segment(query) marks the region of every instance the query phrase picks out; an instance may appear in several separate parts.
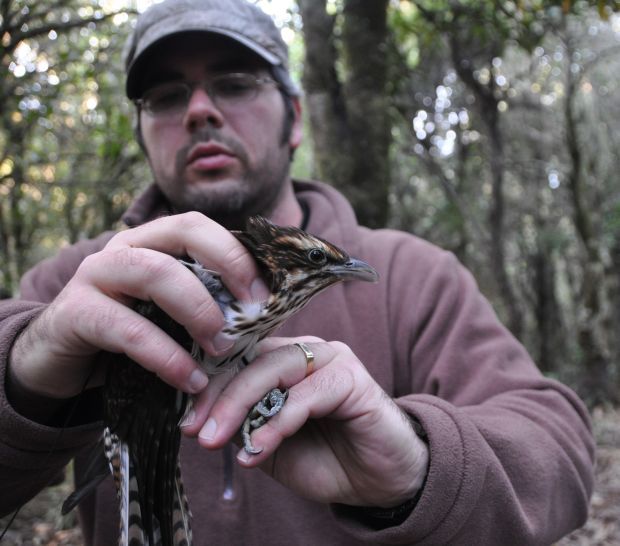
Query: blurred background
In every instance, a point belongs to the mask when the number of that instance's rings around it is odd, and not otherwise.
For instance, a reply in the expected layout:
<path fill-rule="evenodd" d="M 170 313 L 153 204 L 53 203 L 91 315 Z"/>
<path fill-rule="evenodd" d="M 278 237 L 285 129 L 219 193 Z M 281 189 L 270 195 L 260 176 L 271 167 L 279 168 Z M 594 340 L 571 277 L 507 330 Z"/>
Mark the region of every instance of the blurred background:
<path fill-rule="evenodd" d="M 616 0 L 265 0 L 255 2 L 275 17 L 290 48 L 292 71 L 304 90 L 305 142 L 295 157 L 294 175 L 328 181 L 349 196 L 362 223 L 375 227 L 386 226 L 409 231 L 454 252 L 472 272 L 504 322 L 527 347 L 545 374 L 569 383 L 591 407 L 599 442 L 599 483 L 589 524 L 562 544 L 620 544 L 620 415 L 614 408 L 620 401 L 620 28 L 620 3 Z M 124 98 L 123 45 L 137 13 L 153 2 L 109 0 L 0 0 L 0 293 L 4 298 L 18 293 L 19 278 L 30 266 L 67 244 L 115 227 L 127 205 L 150 181 L 149 169 L 133 137 L 133 107 Z M 34 515 L 21 516 L 10 538 L 14 544 L 81 544 L 73 521 L 59 521 L 54 493 L 47 492 Z"/>

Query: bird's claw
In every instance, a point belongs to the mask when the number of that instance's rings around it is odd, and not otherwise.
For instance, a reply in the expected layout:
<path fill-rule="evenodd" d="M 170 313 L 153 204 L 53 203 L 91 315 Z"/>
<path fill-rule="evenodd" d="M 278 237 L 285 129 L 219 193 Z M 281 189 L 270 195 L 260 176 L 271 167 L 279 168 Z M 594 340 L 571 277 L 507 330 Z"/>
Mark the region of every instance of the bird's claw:
<path fill-rule="evenodd" d="M 251 438 L 251 433 L 265 424 L 271 418 L 277 414 L 282 408 L 288 396 L 288 392 L 286 389 L 282 390 L 275 388 L 270 391 L 258 402 L 253 407 L 248 414 L 242 426 L 241 432 L 245 451 L 250 454 L 258 454 L 262 452 L 263 448 L 256 448 L 252 445 Z"/>

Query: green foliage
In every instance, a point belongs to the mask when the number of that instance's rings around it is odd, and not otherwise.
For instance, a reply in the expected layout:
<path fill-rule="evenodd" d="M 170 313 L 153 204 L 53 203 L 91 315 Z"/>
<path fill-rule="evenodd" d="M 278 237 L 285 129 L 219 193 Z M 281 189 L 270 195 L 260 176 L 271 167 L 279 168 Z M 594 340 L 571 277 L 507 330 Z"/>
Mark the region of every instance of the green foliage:
<path fill-rule="evenodd" d="M 604 227 L 605 232 L 611 240 L 611 246 L 616 245 L 620 245 L 620 200 L 616 200 L 609 208 L 605 216 Z"/>
<path fill-rule="evenodd" d="M 482 288 L 508 323 L 513 303 L 524 325 L 520 335 L 543 368 L 579 386 L 579 379 L 592 378 L 587 396 L 600 401 L 608 398 L 620 373 L 619 314 L 611 310 L 620 307 L 619 293 L 613 287 L 620 275 L 620 188 L 617 183 L 618 161 L 620 100 L 612 90 L 618 88 L 620 41 L 618 3 L 591 1 L 529 1 L 402 0 L 391 5 L 390 24 L 402 64 L 392 85 L 395 116 L 393 164 L 398 166 L 392 191 L 392 226 L 411 230 L 457 253 L 475 273 Z M 505 269 L 516 300 L 511 303 L 498 280 L 496 264 L 490 261 L 492 242 L 497 242 L 497 208 L 502 212 L 501 247 L 505 256 Z"/>
<path fill-rule="evenodd" d="M 402 0 L 394 4 L 391 15 L 391 24 L 397 38 L 408 50 L 412 50 L 416 39 L 427 45 L 437 33 L 465 33 L 478 44 L 494 45 L 497 49 L 496 53 L 500 54 L 503 47 L 512 40 L 530 52 L 538 45 L 548 31 L 558 26 L 566 14 L 584 14 L 589 8 L 596 7 L 601 19 L 608 20 L 612 13 L 620 11 L 620 2 L 615 0 L 487 0 Z"/>
<path fill-rule="evenodd" d="M 1 45 L 0 112 L 0 194 L 3 198 L 0 208 L 0 234 L 2 263 L 0 284 L 13 290 L 21 273 L 35 261 L 64 243 L 113 226 L 130 195 L 137 189 L 136 176 L 141 176 L 139 151 L 133 140 L 130 104 L 120 100 L 123 82 L 120 57 L 127 25 L 120 27 L 133 11 L 112 12 L 104 1 L 62 0 L 50 5 L 44 2 L 18 1 L 9 3 L 0 24 Z"/>

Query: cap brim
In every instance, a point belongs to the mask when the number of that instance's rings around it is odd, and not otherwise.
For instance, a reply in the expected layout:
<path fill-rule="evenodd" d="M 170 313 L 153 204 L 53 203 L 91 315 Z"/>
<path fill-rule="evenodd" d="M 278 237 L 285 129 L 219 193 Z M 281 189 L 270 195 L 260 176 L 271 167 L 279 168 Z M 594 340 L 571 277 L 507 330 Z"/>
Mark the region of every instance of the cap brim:
<path fill-rule="evenodd" d="M 139 97 L 140 79 L 140 66 L 154 46 L 165 40 L 177 35 L 192 32 L 198 32 L 208 34 L 215 34 L 227 37 L 241 44 L 257 54 L 272 66 L 282 65 L 280 58 L 258 43 L 241 34 L 230 29 L 223 29 L 212 25 L 212 18 L 203 12 L 195 11 L 185 12 L 171 22 L 168 17 L 151 26 L 140 39 L 139 48 L 133 54 L 133 58 L 127 68 L 126 91 L 128 98 L 133 99 Z"/>

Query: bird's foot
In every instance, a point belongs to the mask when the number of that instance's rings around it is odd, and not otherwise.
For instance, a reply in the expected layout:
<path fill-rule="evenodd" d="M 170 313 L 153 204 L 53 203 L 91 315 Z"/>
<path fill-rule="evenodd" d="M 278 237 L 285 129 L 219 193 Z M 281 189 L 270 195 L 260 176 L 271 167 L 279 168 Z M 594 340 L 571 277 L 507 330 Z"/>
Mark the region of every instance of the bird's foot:
<path fill-rule="evenodd" d="M 251 441 L 251 433 L 265 424 L 271 418 L 277 414 L 282 408 L 288 396 L 288 392 L 286 389 L 282 390 L 274 388 L 265 395 L 250 411 L 243 424 L 241 432 L 245 451 L 251 454 L 257 454 L 262 452 L 262 448 L 255 448 Z"/>

